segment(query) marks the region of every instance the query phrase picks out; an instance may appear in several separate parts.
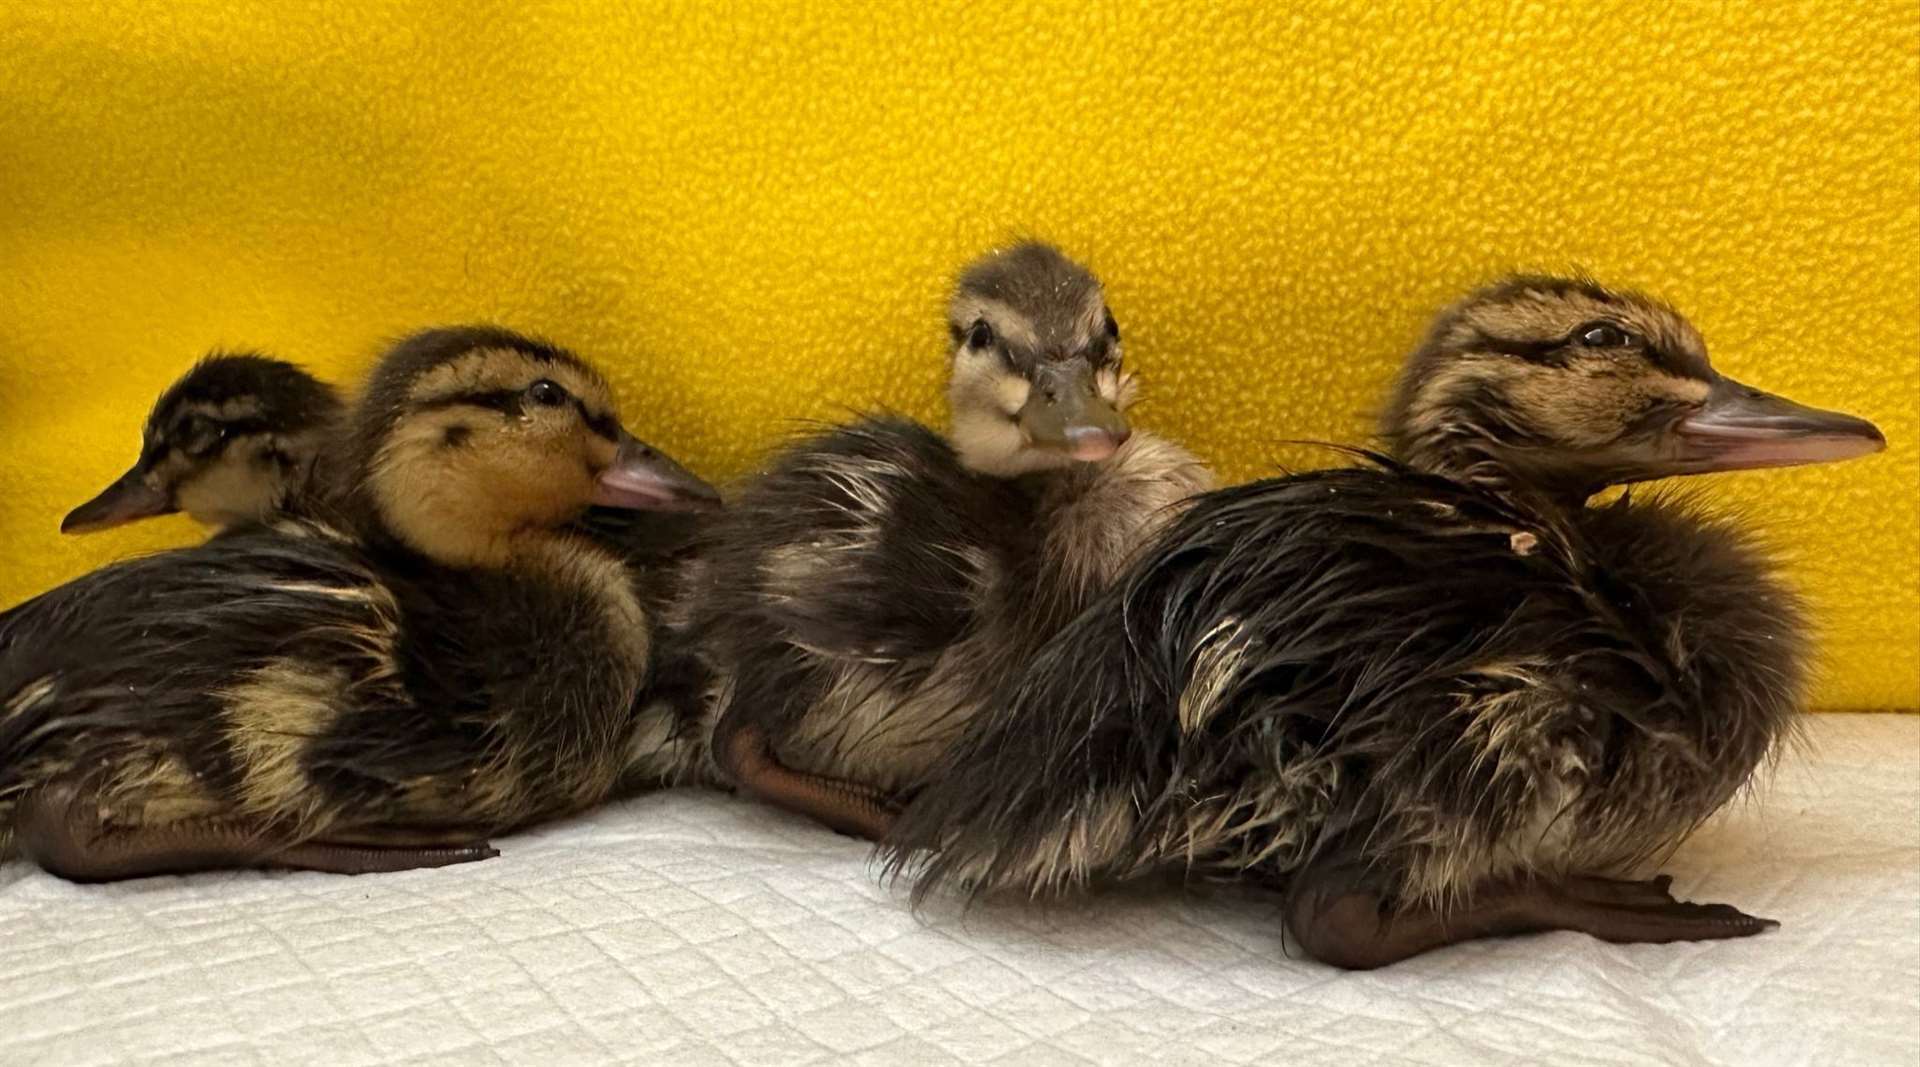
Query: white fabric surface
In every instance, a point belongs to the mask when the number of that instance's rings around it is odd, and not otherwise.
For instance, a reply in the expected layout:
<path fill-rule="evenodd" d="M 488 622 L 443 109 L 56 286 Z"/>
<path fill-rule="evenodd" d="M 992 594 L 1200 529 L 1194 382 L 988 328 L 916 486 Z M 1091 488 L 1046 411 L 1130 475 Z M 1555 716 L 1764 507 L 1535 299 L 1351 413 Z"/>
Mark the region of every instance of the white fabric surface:
<path fill-rule="evenodd" d="M 1270 898 L 1161 892 L 1108 897 L 1046 913 L 1005 906 L 913 916 L 900 894 L 875 883 L 862 845 L 733 798 L 692 792 L 645 797 L 576 822 L 500 841 L 502 858 L 465 867 L 362 878 L 254 873 L 157 879 L 105 887 L 73 887 L 16 862 L 0 869 L 0 1064 L 657 1062 L 683 1064 L 1002 1063 L 1837 1064 L 1920 1064 L 1920 717 L 1821 716 L 1809 725 L 1812 752 L 1788 760 L 1761 801 L 1744 803 L 1704 830 L 1669 864 L 1681 896 L 1727 901 L 1785 924 L 1759 939 L 1708 945 L 1613 947 L 1566 933 L 1459 947 L 1372 974 L 1344 974 L 1286 956 Z"/>

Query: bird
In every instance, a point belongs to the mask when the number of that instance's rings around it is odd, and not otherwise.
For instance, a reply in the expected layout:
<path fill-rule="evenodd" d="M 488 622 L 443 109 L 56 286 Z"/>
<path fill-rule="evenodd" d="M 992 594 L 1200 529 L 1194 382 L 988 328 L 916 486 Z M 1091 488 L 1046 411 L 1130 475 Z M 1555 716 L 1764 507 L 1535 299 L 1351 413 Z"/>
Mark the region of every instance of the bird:
<path fill-rule="evenodd" d="M 1127 415 L 1139 382 L 1123 367 L 1120 330 L 1096 276 L 1049 244 L 1027 241 L 989 253 L 960 272 L 948 305 L 950 430 L 944 435 L 908 418 L 875 414 L 792 442 L 735 492 L 726 513 L 714 517 L 689 580 L 690 638 L 705 660 L 712 686 L 709 744 L 716 776 L 745 792 L 860 837 L 882 835 L 898 796 L 911 790 L 1007 670 L 1079 609 L 1186 497 L 1211 485 L 1208 469 L 1185 448 L 1131 427 Z"/>
<path fill-rule="evenodd" d="M 1520 274 L 1474 292 L 1438 315 L 1384 407 L 1381 450 L 1355 450 L 1349 466 L 1271 478 L 1198 496 L 1106 592 L 1041 648 L 945 755 L 890 830 L 884 864 L 923 900 L 939 892 L 1051 898 L 1151 874 L 1252 883 L 1282 892 L 1286 930 L 1312 955 L 1334 966 L 1366 970 L 1473 937 L 1569 929 L 1617 943 L 1746 937 L 1776 925 L 1727 905 L 1676 900 L 1668 878 L 1635 879 L 1744 787 L 1791 739 L 1811 660 L 1806 607 L 1781 580 L 1760 536 L 1691 495 L 1659 487 L 1599 497 L 1606 488 L 1684 475 L 1842 460 L 1882 450 L 1886 439 L 1870 422 L 1763 393 L 1715 371 L 1700 332 L 1668 303 L 1581 277 Z"/>
<path fill-rule="evenodd" d="M 317 489 L 321 473 L 319 462 L 346 407 L 338 391 L 298 365 L 257 352 L 214 352 L 208 354 L 161 394 L 144 423 L 140 455 L 133 467 L 94 497 L 70 511 L 60 525 L 63 533 L 82 534 L 181 511 L 197 522 L 216 529 L 299 511 L 302 496 Z"/>
<path fill-rule="evenodd" d="M 297 365 L 257 353 L 215 352 L 203 358 L 161 393 L 144 425 L 142 455 L 135 467 L 91 501 L 73 510 L 62 523 L 63 533 L 86 533 L 179 510 L 213 531 L 289 517 L 327 516 L 340 496 L 338 439 L 346 406 L 338 390 Z M 700 511 L 642 513 L 597 505 L 589 508 L 576 526 L 640 566 L 651 607 L 663 608 L 677 568 L 690 552 L 706 516 Z"/>
<path fill-rule="evenodd" d="M 236 525 L 197 545 L 112 564 L 0 614 L 0 827 L 12 826 L 18 850 L 54 874 L 82 882 L 231 867 L 275 867 L 358 873 L 470 861 L 494 855 L 488 836 L 581 810 L 645 779 L 674 780 L 697 750 L 668 707 L 652 699 L 653 625 L 633 563 L 577 525 L 588 506 L 668 512 L 717 507 L 716 490 L 622 428 L 609 386 L 590 364 L 562 348 L 496 327 L 452 327 L 419 332 L 381 358 L 334 439 L 340 486 L 307 514 Z"/>

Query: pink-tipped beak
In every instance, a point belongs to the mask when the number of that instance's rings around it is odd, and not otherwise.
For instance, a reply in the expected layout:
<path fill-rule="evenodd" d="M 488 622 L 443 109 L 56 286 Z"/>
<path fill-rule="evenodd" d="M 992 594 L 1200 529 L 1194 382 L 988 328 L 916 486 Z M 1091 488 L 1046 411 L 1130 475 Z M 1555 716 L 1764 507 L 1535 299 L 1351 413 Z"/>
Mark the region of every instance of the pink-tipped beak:
<path fill-rule="evenodd" d="M 613 463 L 599 476 L 592 500 L 594 505 L 633 510 L 693 511 L 718 509 L 721 505 L 720 495 L 712 486 L 697 477 L 672 458 L 627 434 L 623 434 L 620 446 Z"/>
<path fill-rule="evenodd" d="M 1130 427 L 1124 414 L 1110 401 L 1098 394 L 1093 369 L 1085 357 L 1040 364 L 1033 374 L 1029 396 L 1016 418 L 1028 440 L 1039 447 L 1061 451 L 1078 462 L 1097 462 L 1112 456 L 1130 436 Z"/>
<path fill-rule="evenodd" d="M 1681 420 L 1672 428 L 1678 443 L 1678 462 L 1688 473 L 1779 467 L 1844 460 L 1883 451 L 1886 437 L 1869 421 L 1842 413 L 1808 407 L 1725 378 L 1716 384 L 1704 407 Z"/>
<path fill-rule="evenodd" d="M 1088 426 L 1071 426 L 1065 432 L 1068 454 L 1078 462 L 1098 462 L 1112 456 L 1130 436 L 1130 431 L 1125 425 L 1116 429 Z"/>

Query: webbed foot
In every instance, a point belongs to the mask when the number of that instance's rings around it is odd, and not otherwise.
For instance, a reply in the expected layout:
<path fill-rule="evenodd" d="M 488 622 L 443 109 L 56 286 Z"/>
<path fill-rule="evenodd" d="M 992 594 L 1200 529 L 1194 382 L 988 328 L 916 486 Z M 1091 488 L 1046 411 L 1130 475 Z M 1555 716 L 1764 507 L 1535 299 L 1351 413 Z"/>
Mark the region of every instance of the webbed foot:
<path fill-rule="evenodd" d="M 68 779 L 56 779 L 23 798 L 15 813 L 15 833 L 21 852 L 50 873 L 75 882 L 100 882 L 159 875 L 243 868 L 280 868 L 356 874 L 441 866 L 493 857 L 497 852 L 484 842 L 390 846 L 312 840 L 287 844 L 270 828 L 250 819 L 216 815 L 134 827 L 115 827 L 104 817 L 97 792 Z"/>
<path fill-rule="evenodd" d="M 1287 927 L 1305 948 L 1323 962 L 1349 969 L 1373 969 L 1434 949 L 1478 938 L 1560 930 L 1578 931 L 1614 943 L 1661 943 L 1749 937 L 1780 925 L 1776 922 L 1748 915 L 1728 905 L 1677 901 L 1670 894 L 1670 876 L 1637 882 L 1577 875 L 1557 882 L 1529 880 L 1501 881 L 1478 888 L 1466 904 L 1444 907 L 1423 904 L 1394 909 L 1384 894 L 1350 879 L 1336 879 L 1310 869 L 1296 879 L 1287 904 Z"/>
<path fill-rule="evenodd" d="M 727 730 L 716 750 L 717 763 L 743 790 L 776 805 L 808 816 L 841 833 L 876 841 L 882 840 L 900 811 L 885 793 L 872 787 L 826 776 L 794 771 L 780 762 L 764 732 L 752 725 L 740 725 Z"/>

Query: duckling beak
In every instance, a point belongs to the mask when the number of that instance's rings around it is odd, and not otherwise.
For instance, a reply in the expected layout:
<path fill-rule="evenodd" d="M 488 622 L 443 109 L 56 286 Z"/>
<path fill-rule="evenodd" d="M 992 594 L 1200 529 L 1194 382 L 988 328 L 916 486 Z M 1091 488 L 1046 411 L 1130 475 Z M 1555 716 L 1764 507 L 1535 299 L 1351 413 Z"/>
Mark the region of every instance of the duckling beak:
<path fill-rule="evenodd" d="M 1065 452 L 1077 461 L 1094 462 L 1110 457 L 1130 437 L 1130 428 L 1124 415 L 1098 392 L 1093 369 L 1085 358 L 1043 363 L 1033 377 L 1028 399 L 1015 417 L 1026 436 L 1035 446 Z"/>
<path fill-rule="evenodd" d="M 692 511 L 717 509 L 721 502 L 719 492 L 667 455 L 622 431 L 619 448 L 612 464 L 599 475 L 592 499 L 593 505 L 632 510 Z"/>
<path fill-rule="evenodd" d="M 103 530 L 141 519 L 173 513 L 178 510 L 168 494 L 150 483 L 149 472 L 144 464 L 137 464 L 95 497 L 72 510 L 63 518 L 60 529 L 63 534 L 78 534 Z"/>
<path fill-rule="evenodd" d="M 1848 414 L 1812 408 L 1723 377 L 1714 386 L 1704 407 L 1680 420 L 1673 428 L 1682 474 L 1790 466 L 1843 460 L 1882 451 L 1887 443 L 1881 431 L 1870 422 Z"/>

